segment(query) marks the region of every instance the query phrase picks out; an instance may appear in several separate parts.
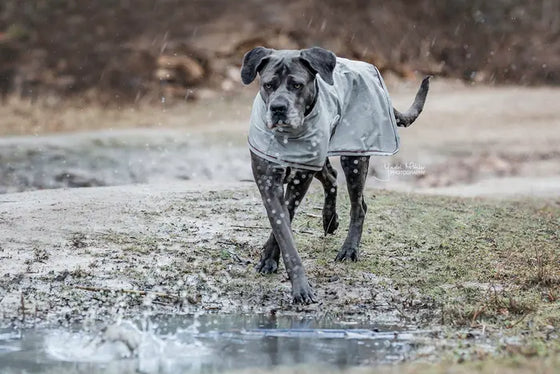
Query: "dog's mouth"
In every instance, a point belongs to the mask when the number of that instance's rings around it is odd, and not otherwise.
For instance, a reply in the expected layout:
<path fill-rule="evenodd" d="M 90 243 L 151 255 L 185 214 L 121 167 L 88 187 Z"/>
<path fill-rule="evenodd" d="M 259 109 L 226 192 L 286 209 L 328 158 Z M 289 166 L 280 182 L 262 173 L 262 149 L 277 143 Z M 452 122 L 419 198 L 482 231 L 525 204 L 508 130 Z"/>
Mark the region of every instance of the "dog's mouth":
<path fill-rule="evenodd" d="M 268 122 L 267 127 L 272 130 L 274 129 L 279 130 L 281 131 L 283 127 L 284 128 L 292 126 L 288 122 L 281 120 L 278 121 L 273 123 L 269 123 Z"/>
<path fill-rule="evenodd" d="M 269 130 L 276 132 L 290 132 L 300 127 L 302 123 L 299 115 L 294 112 L 290 112 L 285 114 L 281 114 L 268 112 L 266 116 L 266 125 Z"/>
<path fill-rule="evenodd" d="M 300 125 L 295 122 L 290 122 L 282 120 L 278 120 L 280 121 L 272 122 L 267 122 L 266 127 L 267 125 L 268 129 L 276 132 L 291 132 L 301 127 Z"/>

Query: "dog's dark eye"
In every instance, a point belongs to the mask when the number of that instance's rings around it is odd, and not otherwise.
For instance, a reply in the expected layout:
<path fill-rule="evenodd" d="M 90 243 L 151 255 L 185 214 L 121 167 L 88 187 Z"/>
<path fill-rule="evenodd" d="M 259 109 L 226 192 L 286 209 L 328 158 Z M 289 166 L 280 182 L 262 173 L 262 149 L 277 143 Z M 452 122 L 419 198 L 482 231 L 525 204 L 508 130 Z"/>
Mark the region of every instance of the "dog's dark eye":
<path fill-rule="evenodd" d="M 265 89 L 272 89 L 272 84 L 270 83 L 266 83 L 263 85 Z"/>
<path fill-rule="evenodd" d="M 300 89 L 304 86 L 300 83 L 294 83 L 293 86 L 295 89 Z"/>

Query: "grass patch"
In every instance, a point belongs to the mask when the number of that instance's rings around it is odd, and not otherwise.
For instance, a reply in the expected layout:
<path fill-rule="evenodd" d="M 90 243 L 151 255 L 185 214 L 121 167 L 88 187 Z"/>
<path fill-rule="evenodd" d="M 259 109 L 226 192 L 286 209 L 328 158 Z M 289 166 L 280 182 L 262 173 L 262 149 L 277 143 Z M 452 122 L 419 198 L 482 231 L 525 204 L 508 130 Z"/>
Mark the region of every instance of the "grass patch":
<path fill-rule="evenodd" d="M 385 367 L 374 370 L 362 369 L 358 369 L 349 373 L 355 374 L 380 373 L 378 374 L 392 373 L 415 374 L 436 374 L 440 373 L 453 374 L 468 374 L 472 373 L 491 374 L 499 373 L 506 374 L 530 374 L 534 373 L 545 374 L 560 373 L 560 357 L 552 357 L 544 359 L 534 358 L 529 359 L 520 357 L 512 358 L 497 360 L 493 359 L 473 362 L 457 363 L 445 361 L 437 364 L 415 364 L 401 365 L 394 367 Z"/>
<path fill-rule="evenodd" d="M 488 200 L 403 194 L 378 190 L 365 192 L 368 208 L 361 246 L 361 261 L 346 266 L 354 271 L 367 271 L 390 280 L 394 288 L 417 291 L 425 301 L 435 302 L 438 307 L 437 317 L 443 325 L 476 327 L 482 325 L 509 329 L 526 327 L 529 320 L 536 331 L 543 331 L 551 326 L 558 326 L 560 319 L 560 231 L 560 208 L 556 203 L 537 200 Z M 348 198 L 343 193 L 339 200 L 341 227 L 332 240 L 325 240 L 326 257 L 318 255 L 326 263 L 332 261 L 346 234 L 349 206 Z M 311 219 L 296 215 L 295 226 L 309 226 L 321 233 L 320 219 Z M 315 243 L 299 236 L 298 241 L 302 252 L 318 250 Z M 322 193 L 315 191 L 310 194 L 307 206 L 321 206 Z"/>

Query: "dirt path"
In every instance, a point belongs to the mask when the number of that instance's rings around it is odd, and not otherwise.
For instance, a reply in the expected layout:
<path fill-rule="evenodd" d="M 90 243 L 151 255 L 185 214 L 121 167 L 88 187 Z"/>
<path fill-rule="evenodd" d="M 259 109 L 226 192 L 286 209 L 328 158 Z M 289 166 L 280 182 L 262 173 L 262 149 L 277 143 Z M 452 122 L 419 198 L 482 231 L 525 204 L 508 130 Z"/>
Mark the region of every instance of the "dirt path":
<path fill-rule="evenodd" d="M 376 169 L 381 180 L 390 179 L 384 186 L 407 191 L 472 196 L 479 195 L 503 196 L 524 195 L 557 196 L 560 192 L 560 153 L 558 147 L 560 143 L 560 116 L 556 108 L 560 98 L 560 90 L 553 88 L 493 87 L 471 87 L 441 83 L 436 80 L 433 84 L 424 113 L 412 127 L 401 131 L 401 150 L 392 163 L 406 167 L 410 164 L 423 166 L 424 172 L 409 176 L 390 176 L 384 166 L 387 160 L 377 160 Z M 398 93 L 393 101 L 397 108 L 406 106 L 409 102 L 405 95 Z"/>
<path fill-rule="evenodd" d="M 227 182 L 251 179 L 245 140 L 253 87 L 249 87 L 241 96 L 222 99 L 205 100 L 185 105 L 129 108 L 125 110 L 115 110 L 92 107 L 69 107 L 65 109 L 32 106 L 16 103 L 0 108 L 3 124 L 0 133 L 8 134 L 48 133 L 62 131 L 70 133 L 45 137 L 6 137 L 0 141 L 0 193 L 42 188 L 112 185 L 183 180 Z M 467 86 L 458 83 L 434 80 L 424 113 L 411 128 L 401 130 L 401 151 L 395 156 L 372 159 L 370 185 L 399 191 L 470 196 L 558 196 L 560 192 L 560 150 L 560 116 L 555 106 L 560 100 L 560 89 L 546 88 Z M 393 82 L 390 89 L 396 108 L 407 108 L 414 94 L 417 84 Z M 76 135 L 75 131 L 105 129 Z M 139 126 L 144 129 L 130 129 Z"/>

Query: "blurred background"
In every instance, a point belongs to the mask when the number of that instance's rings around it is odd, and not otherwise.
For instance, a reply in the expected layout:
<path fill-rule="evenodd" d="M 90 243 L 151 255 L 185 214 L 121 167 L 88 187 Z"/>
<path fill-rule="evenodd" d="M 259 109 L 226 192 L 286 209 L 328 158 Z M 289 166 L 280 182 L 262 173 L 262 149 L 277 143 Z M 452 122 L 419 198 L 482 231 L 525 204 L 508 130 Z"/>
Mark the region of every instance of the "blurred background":
<path fill-rule="evenodd" d="M 441 1 L 291 0 L 285 1 L 167 0 L 101 1 L 43 0 L 27 1 L 3 0 L 0 7 L 0 193 L 59 187 L 82 187 L 178 180 L 248 181 L 251 177 L 245 141 L 251 102 L 258 84 L 243 87 L 238 76 L 243 53 L 258 45 L 281 49 L 305 48 L 316 45 L 332 50 L 339 56 L 367 61 L 379 67 L 389 87 L 396 108 L 407 109 L 423 74 L 435 75 L 424 113 L 412 128 L 401 130 L 402 150 L 397 156 L 373 159 L 371 185 L 417 192 L 469 195 L 524 195 L 557 196 L 560 191 L 560 116 L 557 109 L 560 98 L 560 0 L 453 0 Z"/>

